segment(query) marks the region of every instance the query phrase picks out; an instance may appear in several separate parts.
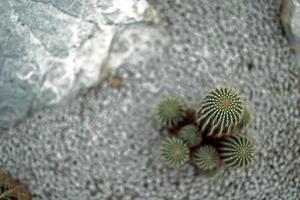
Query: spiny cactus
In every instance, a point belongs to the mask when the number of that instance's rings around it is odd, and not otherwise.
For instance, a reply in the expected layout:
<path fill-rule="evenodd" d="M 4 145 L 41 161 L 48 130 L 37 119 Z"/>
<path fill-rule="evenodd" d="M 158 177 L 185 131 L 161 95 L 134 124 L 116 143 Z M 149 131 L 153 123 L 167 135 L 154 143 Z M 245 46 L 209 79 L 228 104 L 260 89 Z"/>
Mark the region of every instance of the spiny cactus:
<path fill-rule="evenodd" d="M 179 132 L 179 136 L 188 146 L 193 147 L 201 143 L 202 139 L 202 136 L 198 131 L 197 127 L 194 125 L 185 125 Z"/>
<path fill-rule="evenodd" d="M 26 186 L 21 183 L 21 182 L 17 180 L 12 178 L 8 173 L 1 170 L 0 173 L 0 200 L 31 200 L 31 196 L 29 191 Z"/>
<path fill-rule="evenodd" d="M 205 145 L 196 150 L 195 155 L 194 153 L 195 159 L 195 163 L 198 168 L 204 170 L 212 170 L 218 167 L 219 163 L 219 157 L 217 151 L 214 147 L 209 145 Z"/>
<path fill-rule="evenodd" d="M 240 121 L 243 110 L 243 104 L 240 97 L 234 90 L 227 88 L 217 88 L 217 89 L 210 91 L 204 98 L 197 113 L 197 122 L 200 128 L 201 132 L 206 132 L 207 136 L 218 137 L 226 136 L 231 134 L 232 130 L 236 128 Z"/>
<path fill-rule="evenodd" d="M 162 141 L 161 144 L 161 159 L 168 165 L 177 167 L 181 166 L 187 162 L 189 158 L 189 150 L 187 145 L 180 139 L 173 137 L 172 138 L 168 138 Z"/>
<path fill-rule="evenodd" d="M 245 167 L 251 164 L 254 160 L 254 155 L 255 151 L 254 142 L 248 136 L 244 135 L 235 135 L 237 136 L 232 136 L 228 138 L 221 142 L 219 147 L 218 149 L 221 159 L 227 166 L 234 167 Z"/>
<path fill-rule="evenodd" d="M 179 122 L 183 120 L 186 115 L 186 111 L 187 111 L 185 104 L 179 99 L 174 97 L 168 96 L 161 100 L 157 108 L 157 117 L 158 119 L 163 125 L 168 127 L 171 128 L 178 124 Z"/>

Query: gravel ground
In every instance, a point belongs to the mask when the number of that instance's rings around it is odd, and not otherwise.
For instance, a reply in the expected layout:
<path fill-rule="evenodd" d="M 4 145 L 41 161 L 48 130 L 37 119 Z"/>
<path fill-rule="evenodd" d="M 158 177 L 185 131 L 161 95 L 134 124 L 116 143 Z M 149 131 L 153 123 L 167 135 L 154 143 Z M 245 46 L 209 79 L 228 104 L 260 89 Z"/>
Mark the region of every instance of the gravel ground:
<path fill-rule="evenodd" d="M 123 86 L 120 90 L 114 89 L 107 83 L 79 97 L 67 105 L 38 112 L 17 126 L 0 134 L 0 152 L 2 156 L 0 164 L 29 186 L 36 200 L 41 199 L 99 200 L 106 199 L 188 200 L 199 199 L 213 200 L 268 199 L 300 200 L 300 94 L 299 77 L 300 67 L 294 62 L 294 58 L 282 33 L 282 28 L 279 22 L 279 7 L 277 1 L 266 0 L 246 1 L 233 0 L 229 1 L 190 0 L 186 1 L 169 1 L 150 0 L 153 5 L 167 22 L 167 31 L 172 41 L 161 56 L 154 57 L 148 62 L 141 62 L 135 65 L 125 65 L 116 72 L 123 80 Z M 218 85 L 228 85 L 238 88 L 251 106 L 253 113 L 253 122 L 249 132 L 257 141 L 258 151 L 257 162 L 251 169 L 226 171 L 217 178 L 212 180 L 195 176 L 193 168 L 187 165 L 179 169 L 168 168 L 159 160 L 160 127 L 153 119 L 153 109 L 155 104 L 163 94 L 173 94 L 185 98 L 190 105 L 196 106 L 204 92 Z"/>

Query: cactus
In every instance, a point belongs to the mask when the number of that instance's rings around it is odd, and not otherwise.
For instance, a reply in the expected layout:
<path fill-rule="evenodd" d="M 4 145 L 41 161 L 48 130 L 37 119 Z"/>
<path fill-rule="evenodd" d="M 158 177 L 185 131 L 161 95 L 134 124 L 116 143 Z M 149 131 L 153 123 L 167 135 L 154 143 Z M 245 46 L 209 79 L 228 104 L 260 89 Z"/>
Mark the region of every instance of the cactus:
<path fill-rule="evenodd" d="M 195 159 L 195 163 L 198 168 L 207 171 L 215 169 L 219 166 L 220 160 L 217 151 L 214 147 L 209 145 L 205 145 L 196 150 L 195 155 L 194 153 Z"/>
<path fill-rule="evenodd" d="M 189 150 L 187 145 L 180 139 L 172 137 L 173 138 L 168 138 L 162 141 L 161 146 L 161 159 L 167 164 L 171 166 L 177 167 L 181 166 L 187 162 L 189 158 Z"/>
<path fill-rule="evenodd" d="M 235 135 L 237 136 L 232 136 L 228 138 L 221 142 L 219 147 L 218 148 L 221 160 L 228 166 L 231 167 L 245 167 L 253 163 L 255 150 L 254 143 L 248 136 L 244 135 Z"/>
<path fill-rule="evenodd" d="M 238 126 L 240 121 L 243 110 L 243 104 L 240 97 L 234 90 L 226 88 L 217 88 L 217 89 L 210 91 L 204 98 L 197 113 L 197 123 L 200 128 L 201 132 L 205 132 L 209 136 L 219 138 L 219 137 L 231 135 L 233 130 Z"/>
<path fill-rule="evenodd" d="M 187 110 L 185 105 L 180 99 L 173 97 L 168 96 L 170 97 L 165 97 L 165 98 L 161 100 L 157 108 L 157 114 L 156 114 L 158 119 L 163 125 L 168 127 L 171 128 L 175 126 L 181 121 L 183 120 L 186 115 L 186 112 Z"/>
<path fill-rule="evenodd" d="M 0 171 L 0 200 L 31 200 L 31 195 L 29 191 L 26 186 L 19 181 L 11 177 L 8 173 L 1 170 Z"/>
<path fill-rule="evenodd" d="M 194 125 L 185 125 L 179 132 L 179 137 L 190 147 L 194 147 L 201 143 L 202 139 L 202 136 L 198 131 L 197 127 Z"/>

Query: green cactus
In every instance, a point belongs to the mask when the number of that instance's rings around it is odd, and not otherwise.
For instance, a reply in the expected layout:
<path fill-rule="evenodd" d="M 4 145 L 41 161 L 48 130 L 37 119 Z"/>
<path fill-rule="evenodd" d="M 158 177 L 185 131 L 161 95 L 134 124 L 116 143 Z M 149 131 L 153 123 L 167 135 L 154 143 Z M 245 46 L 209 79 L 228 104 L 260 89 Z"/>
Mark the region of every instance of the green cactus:
<path fill-rule="evenodd" d="M 158 105 L 156 114 L 159 121 L 165 126 L 171 128 L 175 126 L 181 121 L 183 120 L 186 115 L 187 110 L 185 104 L 180 99 L 173 97 L 169 96 L 164 98 L 163 98 Z"/>
<path fill-rule="evenodd" d="M 182 166 L 184 164 L 188 161 L 189 157 L 189 150 L 187 145 L 180 139 L 173 137 L 165 139 L 161 143 L 161 159 L 167 164 L 171 166 L 178 167 Z"/>
<path fill-rule="evenodd" d="M 207 171 L 212 170 L 218 167 L 220 162 L 219 156 L 216 149 L 212 146 L 208 145 L 205 145 L 196 150 L 195 155 L 194 153 L 195 159 L 195 163 L 198 168 Z"/>
<path fill-rule="evenodd" d="M 254 143 L 248 136 L 244 135 L 238 135 L 234 136 L 231 136 L 220 143 L 218 149 L 220 156 L 221 159 L 227 166 L 232 167 L 245 167 L 253 163 L 255 150 Z"/>
<path fill-rule="evenodd" d="M 240 97 L 234 90 L 227 88 L 217 88 L 217 89 L 210 91 L 204 98 L 197 113 L 197 123 L 200 128 L 201 132 L 205 132 L 209 136 L 219 138 L 219 137 L 231 135 L 233 130 L 238 126 L 240 122 L 243 109 L 243 105 L 242 101 Z"/>
<path fill-rule="evenodd" d="M 201 143 L 202 139 L 202 136 L 198 131 L 197 127 L 194 125 L 185 125 L 179 132 L 179 136 L 188 146 L 192 147 L 196 146 Z"/>

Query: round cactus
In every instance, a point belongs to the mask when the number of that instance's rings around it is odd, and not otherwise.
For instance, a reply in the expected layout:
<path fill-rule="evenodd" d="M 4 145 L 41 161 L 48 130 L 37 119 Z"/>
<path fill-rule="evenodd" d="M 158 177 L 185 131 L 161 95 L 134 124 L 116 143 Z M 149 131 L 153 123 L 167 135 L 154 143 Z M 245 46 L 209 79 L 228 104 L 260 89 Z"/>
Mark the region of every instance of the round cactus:
<path fill-rule="evenodd" d="M 177 167 L 181 166 L 187 162 L 189 158 L 189 150 L 187 145 L 180 139 L 172 137 L 173 138 L 168 138 L 162 141 L 161 146 L 161 159 L 167 164 L 171 166 Z"/>
<path fill-rule="evenodd" d="M 243 105 L 242 101 L 240 97 L 234 90 L 226 88 L 217 88 L 217 89 L 210 91 L 204 98 L 197 113 L 197 121 L 200 128 L 201 132 L 204 132 L 208 135 L 206 136 L 219 137 L 231 135 L 232 132 L 239 124 L 243 110 Z"/>
<path fill-rule="evenodd" d="M 201 143 L 202 139 L 202 136 L 198 131 L 197 127 L 194 125 L 185 125 L 179 132 L 179 137 L 186 143 L 191 147 L 193 147 Z"/>
<path fill-rule="evenodd" d="M 186 115 L 186 110 L 187 110 L 185 105 L 180 99 L 173 97 L 164 97 L 166 98 L 162 99 L 158 105 L 157 110 L 157 117 L 158 119 L 163 125 L 168 127 L 171 128 L 175 126 L 181 121 L 183 120 Z"/>
<path fill-rule="evenodd" d="M 207 145 L 205 146 L 203 146 L 196 150 L 195 154 L 195 163 L 198 168 L 204 170 L 212 170 L 218 167 L 220 159 L 219 158 L 217 151 L 213 146 Z"/>
<path fill-rule="evenodd" d="M 248 136 L 244 135 L 235 135 L 237 136 L 232 136 L 228 138 L 221 142 L 219 147 L 218 148 L 221 160 L 228 166 L 231 167 L 245 167 L 251 164 L 254 160 L 254 154 L 255 150 L 254 143 Z"/>

